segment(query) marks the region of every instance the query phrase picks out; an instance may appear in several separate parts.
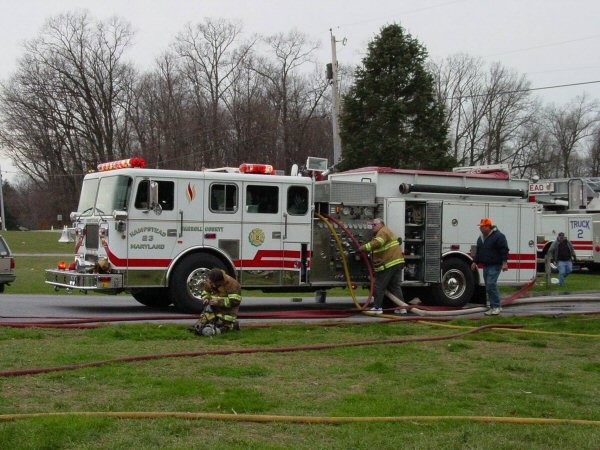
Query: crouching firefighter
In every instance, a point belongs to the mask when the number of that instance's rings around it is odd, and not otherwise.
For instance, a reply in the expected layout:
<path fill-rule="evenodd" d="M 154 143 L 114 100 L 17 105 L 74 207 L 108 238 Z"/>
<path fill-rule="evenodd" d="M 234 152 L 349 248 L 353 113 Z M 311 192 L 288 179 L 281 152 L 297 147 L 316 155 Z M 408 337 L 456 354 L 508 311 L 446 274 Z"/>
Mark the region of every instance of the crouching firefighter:
<path fill-rule="evenodd" d="M 242 297 L 241 296 L 241 287 L 240 283 L 220 269 L 211 269 L 208 275 L 208 280 L 205 284 L 202 294 L 203 300 L 207 306 L 197 322 L 194 326 L 193 330 L 196 334 L 204 336 L 211 336 L 227 332 L 233 330 L 239 330 L 239 325 L 237 321 L 237 316 Z"/>

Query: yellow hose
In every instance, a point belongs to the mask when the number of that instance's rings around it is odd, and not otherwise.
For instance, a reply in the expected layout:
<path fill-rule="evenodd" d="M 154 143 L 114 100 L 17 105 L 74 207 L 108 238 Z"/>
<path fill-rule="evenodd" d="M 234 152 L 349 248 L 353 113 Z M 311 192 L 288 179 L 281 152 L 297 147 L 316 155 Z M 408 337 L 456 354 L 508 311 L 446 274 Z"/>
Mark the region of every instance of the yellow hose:
<path fill-rule="evenodd" d="M 58 412 L 36 413 L 4 414 L 0 415 L 0 421 L 12 421 L 44 417 L 110 417 L 124 419 L 151 419 L 174 418 L 189 420 L 213 420 L 247 422 L 280 422 L 329 424 L 377 422 L 399 422 L 418 421 L 422 422 L 443 421 L 466 421 L 496 423 L 525 424 L 576 425 L 587 425 L 600 426 L 600 420 L 558 418 L 547 418 L 488 416 L 392 416 L 360 417 L 297 416 L 293 415 L 262 415 L 189 412 L 84 412 Z"/>
<path fill-rule="evenodd" d="M 539 334 L 562 336 L 581 337 L 600 338 L 600 334 L 571 333 L 567 332 L 553 332 L 541 330 L 535 330 L 520 328 L 497 328 L 506 331 L 514 331 L 526 333 Z M 462 325 L 455 325 L 444 323 L 438 322 L 420 321 L 420 323 L 441 327 L 447 328 L 466 329 L 470 329 L 474 327 Z"/>

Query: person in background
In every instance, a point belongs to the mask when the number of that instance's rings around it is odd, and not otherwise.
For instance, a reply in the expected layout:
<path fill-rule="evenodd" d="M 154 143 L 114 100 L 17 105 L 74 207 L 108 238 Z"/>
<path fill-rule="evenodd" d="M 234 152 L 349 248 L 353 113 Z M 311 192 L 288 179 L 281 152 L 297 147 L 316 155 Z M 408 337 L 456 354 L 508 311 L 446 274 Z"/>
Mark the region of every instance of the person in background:
<path fill-rule="evenodd" d="M 402 270 L 405 264 L 404 255 L 401 249 L 399 240 L 395 235 L 384 223 L 382 219 L 376 218 L 372 222 L 371 226 L 375 234 L 372 240 L 360 246 L 358 250 L 362 252 L 372 253 L 372 259 L 375 275 L 374 300 L 374 305 L 367 311 L 376 314 L 382 314 L 384 309 L 382 307 L 386 289 L 400 300 L 404 300 L 401 287 L 402 277 Z M 400 314 L 407 312 L 400 308 L 394 311 Z"/>
<path fill-rule="evenodd" d="M 498 290 L 497 281 L 501 271 L 508 271 L 508 259 L 509 249 L 505 235 L 498 230 L 493 224 L 491 218 L 482 218 L 479 225 L 481 234 L 477 241 L 476 248 L 476 252 L 470 269 L 477 270 L 478 264 L 482 264 L 486 293 L 490 306 L 484 315 L 499 315 L 501 311 L 500 295 Z"/>
<path fill-rule="evenodd" d="M 552 262 L 558 265 L 559 277 L 559 286 L 564 286 L 566 277 L 573 271 L 573 262 L 576 258 L 574 247 L 571 243 L 565 236 L 564 232 L 559 232 L 555 241 L 551 245 L 548 252 L 550 253 Z"/>
<path fill-rule="evenodd" d="M 221 269 L 216 268 L 209 271 L 208 276 L 208 280 L 205 284 L 202 294 L 203 300 L 207 307 L 192 330 L 198 335 L 209 336 L 226 332 L 233 330 L 239 330 L 239 325 L 237 321 L 237 316 L 240 304 L 242 299 L 241 294 L 241 285 L 237 280 L 227 274 Z"/>

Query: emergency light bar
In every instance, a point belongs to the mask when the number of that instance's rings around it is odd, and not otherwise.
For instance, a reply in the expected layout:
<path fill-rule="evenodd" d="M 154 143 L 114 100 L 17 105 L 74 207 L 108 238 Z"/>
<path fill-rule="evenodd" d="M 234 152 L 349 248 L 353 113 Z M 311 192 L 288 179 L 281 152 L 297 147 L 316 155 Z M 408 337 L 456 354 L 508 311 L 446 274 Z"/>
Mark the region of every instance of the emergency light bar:
<path fill-rule="evenodd" d="M 146 161 L 142 158 L 136 157 L 132 158 L 114 161 L 103 163 L 97 165 L 97 171 L 106 171 L 119 169 L 124 168 L 144 168 L 146 165 Z"/>
<path fill-rule="evenodd" d="M 239 170 L 241 173 L 254 174 L 262 174 L 271 175 L 276 174 L 272 165 L 264 164 L 254 164 L 244 163 L 239 166 Z"/>

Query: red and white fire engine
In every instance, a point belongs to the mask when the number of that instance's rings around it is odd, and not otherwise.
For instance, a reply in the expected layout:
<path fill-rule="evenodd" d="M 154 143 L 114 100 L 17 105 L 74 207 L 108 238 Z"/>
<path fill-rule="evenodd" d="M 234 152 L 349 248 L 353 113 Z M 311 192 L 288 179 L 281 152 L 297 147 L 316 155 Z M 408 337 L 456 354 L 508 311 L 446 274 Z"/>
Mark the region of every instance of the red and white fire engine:
<path fill-rule="evenodd" d="M 174 305 L 182 311 L 197 312 L 202 309 L 201 292 L 207 271 L 215 267 L 222 268 L 240 281 L 244 288 L 277 291 L 314 291 L 346 285 L 348 274 L 353 284 L 367 286 L 370 281 L 366 265 L 359 259 L 346 256 L 356 250 L 356 242 L 365 242 L 372 237 L 370 223 L 374 217 L 381 217 L 396 234 L 404 239 L 406 262 L 404 273 L 404 290 L 407 300 L 417 295 L 424 303 L 461 306 L 474 299 L 483 285 L 481 270 L 471 271 L 473 245 L 479 233 L 477 225 L 482 217 L 491 217 L 508 239 L 510 249 L 509 270 L 501 275 L 499 283 L 505 285 L 523 285 L 536 276 L 535 226 L 536 205 L 527 201 L 528 182 L 493 173 L 467 173 L 403 170 L 381 167 L 370 167 L 316 177 L 327 169 L 327 160 L 309 157 L 306 166 L 308 176 L 275 174 L 271 165 L 243 164 L 237 169 L 190 171 L 149 169 L 138 159 L 102 164 L 97 172 L 85 176 L 77 212 L 71 214 L 77 238 L 74 261 L 46 271 L 46 282 L 54 287 L 108 293 L 128 292 L 141 303 L 150 306 Z"/>
<path fill-rule="evenodd" d="M 550 246 L 560 232 L 564 232 L 566 237 L 573 244 L 576 254 L 576 265 L 597 270 L 600 266 L 600 229 L 594 230 L 594 222 L 600 222 L 600 178 L 563 178 L 538 180 L 529 184 L 530 200 L 539 203 L 539 216 L 537 222 L 537 244 L 539 263 L 543 262 Z"/>

